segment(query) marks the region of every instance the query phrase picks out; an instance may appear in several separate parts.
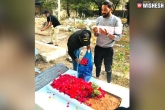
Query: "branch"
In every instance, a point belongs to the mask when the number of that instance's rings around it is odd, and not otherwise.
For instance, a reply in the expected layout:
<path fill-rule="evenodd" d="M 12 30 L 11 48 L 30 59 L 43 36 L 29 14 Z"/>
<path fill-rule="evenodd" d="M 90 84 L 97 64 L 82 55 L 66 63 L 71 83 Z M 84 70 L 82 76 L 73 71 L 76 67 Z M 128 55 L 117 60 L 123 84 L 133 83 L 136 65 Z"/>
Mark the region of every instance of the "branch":
<path fill-rule="evenodd" d="M 95 4 L 99 6 L 98 2 L 96 0 L 92 0 Z"/>
<path fill-rule="evenodd" d="M 117 5 L 119 4 L 120 0 L 118 0 L 116 3 L 114 9 L 115 7 L 114 11 L 115 13 Z"/>

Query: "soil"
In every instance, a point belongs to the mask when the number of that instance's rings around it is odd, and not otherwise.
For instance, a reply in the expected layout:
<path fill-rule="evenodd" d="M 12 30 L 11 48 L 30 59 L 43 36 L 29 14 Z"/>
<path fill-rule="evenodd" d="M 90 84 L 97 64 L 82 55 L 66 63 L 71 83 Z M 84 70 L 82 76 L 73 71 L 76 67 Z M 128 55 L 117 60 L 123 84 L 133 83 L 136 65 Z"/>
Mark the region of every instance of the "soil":
<path fill-rule="evenodd" d="M 91 106 L 89 106 L 95 110 L 114 110 L 119 107 L 121 102 L 121 98 L 120 98 L 109 93 L 107 93 L 104 95 L 106 96 L 100 99 L 96 99 L 92 98 L 85 102 L 86 105 L 91 104 Z"/>

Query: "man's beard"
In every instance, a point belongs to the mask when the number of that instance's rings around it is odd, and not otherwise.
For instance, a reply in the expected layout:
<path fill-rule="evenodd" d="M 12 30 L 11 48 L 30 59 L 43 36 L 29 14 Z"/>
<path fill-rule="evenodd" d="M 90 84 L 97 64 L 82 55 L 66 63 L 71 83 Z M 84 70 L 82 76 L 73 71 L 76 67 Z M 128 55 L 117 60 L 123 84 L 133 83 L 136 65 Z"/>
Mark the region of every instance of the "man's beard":
<path fill-rule="evenodd" d="M 105 18 L 108 17 L 110 13 L 108 12 L 107 14 L 103 13 L 102 12 L 102 16 Z"/>

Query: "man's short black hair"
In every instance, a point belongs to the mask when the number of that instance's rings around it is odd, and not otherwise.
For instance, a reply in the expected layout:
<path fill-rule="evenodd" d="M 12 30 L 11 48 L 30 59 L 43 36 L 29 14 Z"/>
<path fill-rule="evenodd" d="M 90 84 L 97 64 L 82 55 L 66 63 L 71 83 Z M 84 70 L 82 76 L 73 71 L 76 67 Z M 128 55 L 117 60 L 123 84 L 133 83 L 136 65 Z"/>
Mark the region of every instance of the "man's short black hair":
<path fill-rule="evenodd" d="M 111 1 L 107 0 L 103 2 L 102 1 L 102 5 L 107 5 L 109 9 L 110 8 L 113 8 L 113 3 Z"/>
<path fill-rule="evenodd" d="M 45 14 L 50 13 L 48 12 L 50 11 L 46 10 L 42 13 Z"/>

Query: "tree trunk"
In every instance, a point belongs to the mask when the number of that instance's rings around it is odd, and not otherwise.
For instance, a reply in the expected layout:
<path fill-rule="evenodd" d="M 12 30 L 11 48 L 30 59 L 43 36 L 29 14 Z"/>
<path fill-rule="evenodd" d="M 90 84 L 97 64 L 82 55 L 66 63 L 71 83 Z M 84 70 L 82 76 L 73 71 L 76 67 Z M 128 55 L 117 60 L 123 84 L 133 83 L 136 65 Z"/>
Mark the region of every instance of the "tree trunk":
<path fill-rule="evenodd" d="M 67 7 L 67 13 L 69 19 L 70 16 L 70 10 L 69 12 L 70 9 L 69 0 L 67 0 L 67 5 L 66 9 Z"/>
<path fill-rule="evenodd" d="M 115 4 L 114 8 L 113 13 L 115 13 L 117 5 L 119 4 L 120 0 L 118 0 Z"/>
<path fill-rule="evenodd" d="M 103 15 L 102 14 L 102 7 L 100 6 L 98 6 L 99 12 L 99 16 Z"/>
<path fill-rule="evenodd" d="M 78 8 L 76 8 L 76 17 L 78 17 Z"/>

